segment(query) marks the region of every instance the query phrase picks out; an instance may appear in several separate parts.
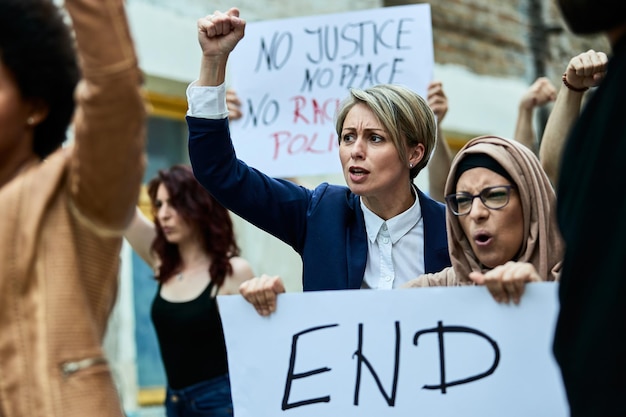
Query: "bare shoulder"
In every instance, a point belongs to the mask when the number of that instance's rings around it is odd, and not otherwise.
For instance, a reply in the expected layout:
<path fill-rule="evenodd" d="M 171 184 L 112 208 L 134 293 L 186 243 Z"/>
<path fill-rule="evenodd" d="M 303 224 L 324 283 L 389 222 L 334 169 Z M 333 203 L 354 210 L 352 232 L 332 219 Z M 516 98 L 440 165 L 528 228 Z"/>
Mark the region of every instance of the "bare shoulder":
<path fill-rule="evenodd" d="M 233 270 L 232 274 L 227 276 L 220 291 L 221 294 L 239 294 L 239 286 L 245 281 L 254 277 L 254 274 L 251 266 L 247 260 L 241 257 L 234 257 L 229 260 Z"/>
<path fill-rule="evenodd" d="M 239 256 L 236 256 L 229 259 L 234 271 L 241 270 L 247 270 L 252 271 L 252 269 L 248 261 L 244 258 Z"/>

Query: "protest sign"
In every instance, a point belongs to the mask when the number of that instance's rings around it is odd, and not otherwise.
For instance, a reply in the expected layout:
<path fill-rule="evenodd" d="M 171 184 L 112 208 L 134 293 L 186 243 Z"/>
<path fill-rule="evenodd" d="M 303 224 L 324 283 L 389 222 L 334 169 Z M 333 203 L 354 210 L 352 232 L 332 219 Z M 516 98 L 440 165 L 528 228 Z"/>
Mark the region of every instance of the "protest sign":
<path fill-rule="evenodd" d="M 218 300 L 227 344 L 230 374 L 235 413 L 238 417 L 263 416 L 317 417 L 321 415 L 349 417 L 410 416 L 428 416 L 447 417 L 470 416 L 491 417 L 568 416 L 568 408 L 557 365 L 552 355 L 551 346 L 557 311 L 557 283 L 528 283 L 521 305 L 497 304 L 484 287 L 449 287 L 396 290 L 351 290 L 280 294 L 277 311 L 268 317 L 262 317 L 240 296 L 219 296 Z"/>
<path fill-rule="evenodd" d="M 347 96 L 350 88 L 364 88 L 377 84 L 390 83 L 406 85 L 424 96 L 433 73 L 434 63 L 430 9 L 429 4 L 417 4 L 343 13 L 247 23 L 245 35 L 229 58 L 229 78 L 242 103 L 243 118 L 230 123 L 233 141 L 238 157 L 248 164 L 271 176 L 280 177 L 340 173 L 341 169 L 337 153 L 338 143 L 334 120 L 335 112 L 341 100 Z"/>

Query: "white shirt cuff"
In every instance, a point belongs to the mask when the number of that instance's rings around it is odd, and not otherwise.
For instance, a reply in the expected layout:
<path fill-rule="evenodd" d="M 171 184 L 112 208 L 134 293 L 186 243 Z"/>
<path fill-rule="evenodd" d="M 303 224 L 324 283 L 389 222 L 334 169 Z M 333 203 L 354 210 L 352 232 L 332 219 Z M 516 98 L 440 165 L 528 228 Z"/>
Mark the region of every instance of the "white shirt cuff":
<path fill-rule="evenodd" d="M 226 88 L 224 83 L 218 86 L 196 86 L 197 80 L 188 86 L 186 91 L 188 106 L 187 115 L 193 117 L 211 119 L 225 119 L 228 115 L 228 110 L 226 102 Z"/>

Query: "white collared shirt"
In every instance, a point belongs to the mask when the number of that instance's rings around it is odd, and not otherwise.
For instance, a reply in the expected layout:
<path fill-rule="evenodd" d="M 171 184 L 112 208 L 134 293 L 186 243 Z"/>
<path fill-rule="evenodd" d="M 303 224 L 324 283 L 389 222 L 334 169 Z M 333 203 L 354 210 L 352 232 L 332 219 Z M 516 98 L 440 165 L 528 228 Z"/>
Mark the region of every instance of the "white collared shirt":
<path fill-rule="evenodd" d="M 226 88 L 224 83 L 218 86 L 196 86 L 196 80 L 187 87 L 186 91 L 188 106 L 187 115 L 192 117 L 212 119 L 225 119 L 228 115 L 228 110 L 226 102 Z"/>
<path fill-rule="evenodd" d="M 419 200 L 416 196 L 414 203 L 409 209 L 386 221 L 379 217 L 366 207 L 362 200 L 360 204 L 363 211 L 368 241 L 368 254 L 362 288 L 383 289 L 396 288 L 409 280 L 425 273 L 424 258 L 424 229 Z"/>

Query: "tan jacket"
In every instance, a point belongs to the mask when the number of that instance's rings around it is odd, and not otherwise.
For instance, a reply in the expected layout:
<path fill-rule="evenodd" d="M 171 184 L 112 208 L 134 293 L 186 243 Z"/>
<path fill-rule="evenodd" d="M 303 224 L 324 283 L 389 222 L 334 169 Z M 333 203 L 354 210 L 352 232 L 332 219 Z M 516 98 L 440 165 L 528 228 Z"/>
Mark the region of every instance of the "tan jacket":
<path fill-rule="evenodd" d="M 35 161 L 0 190 L 0 411 L 0 415 L 10 417 L 75 417 L 122 416 L 120 402 L 101 348 L 108 317 L 116 297 L 119 259 L 123 230 L 132 217 L 145 164 L 143 151 L 144 141 L 145 108 L 139 90 L 141 78 L 123 9 L 123 0 L 67 0 L 66 5 L 70 13 L 76 33 L 84 78 L 77 90 L 77 110 L 74 127 L 75 145 L 52 154 L 45 162 Z"/>

